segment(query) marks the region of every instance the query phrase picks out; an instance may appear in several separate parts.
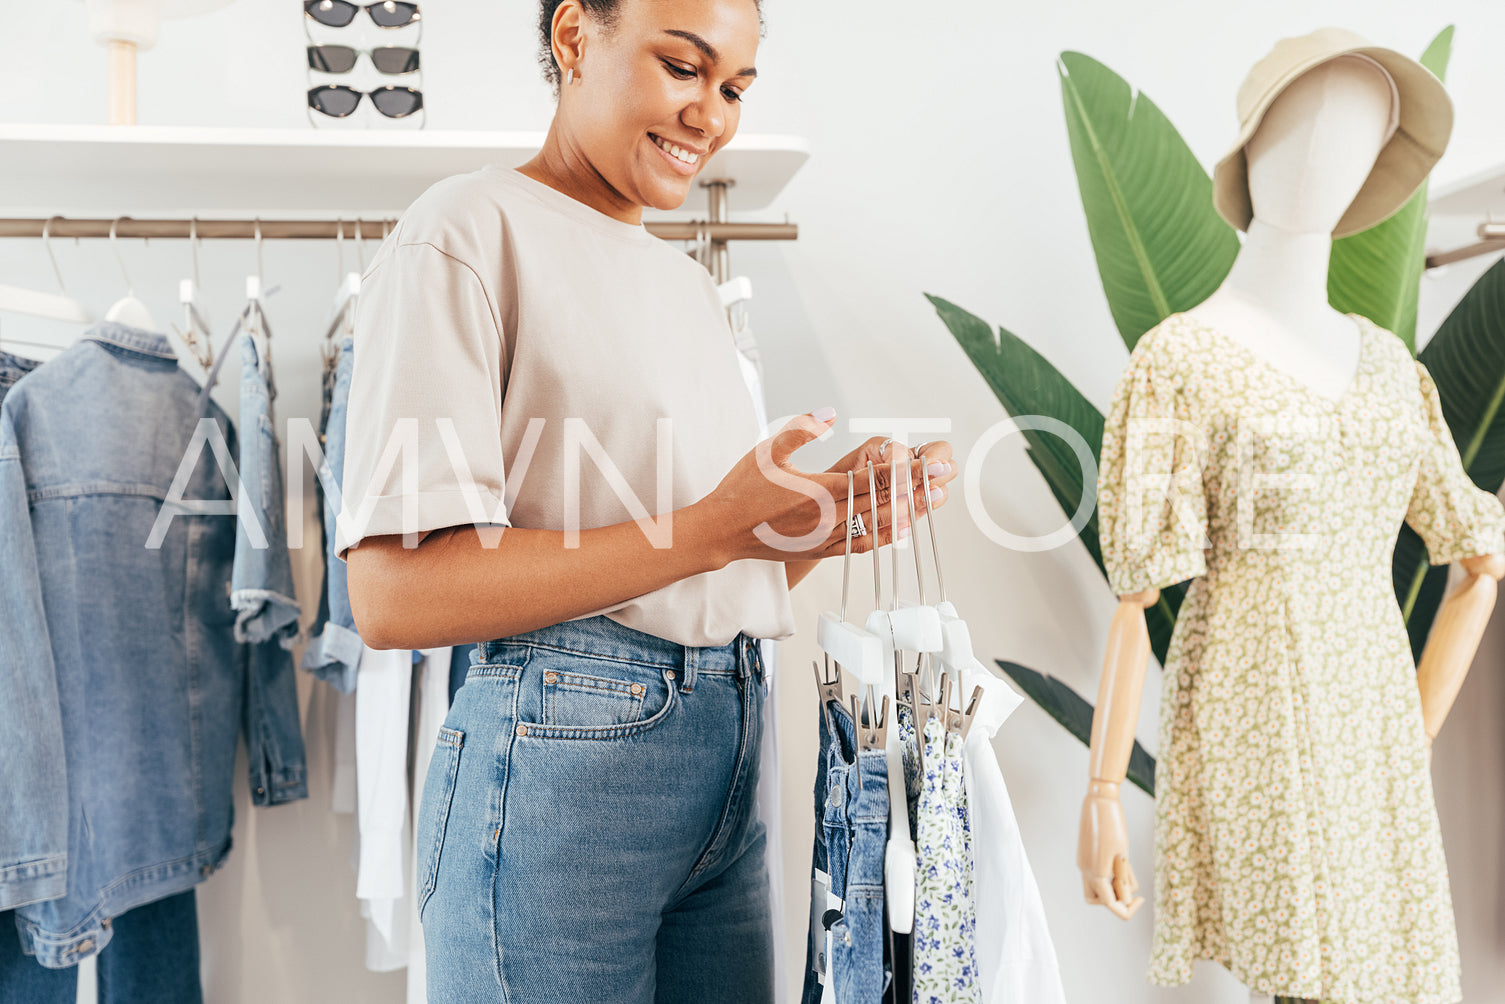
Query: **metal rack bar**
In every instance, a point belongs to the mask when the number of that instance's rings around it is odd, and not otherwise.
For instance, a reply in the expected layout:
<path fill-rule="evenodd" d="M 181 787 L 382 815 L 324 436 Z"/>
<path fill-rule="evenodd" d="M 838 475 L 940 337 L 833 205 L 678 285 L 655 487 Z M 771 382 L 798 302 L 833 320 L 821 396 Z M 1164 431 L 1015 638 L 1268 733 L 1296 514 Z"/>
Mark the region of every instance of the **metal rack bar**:
<path fill-rule="evenodd" d="M 1480 240 L 1476 243 L 1452 250 L 1428 254 L 1425 259 L 1425 266 L 1429 269 L 1505 249 L 1505 223 L 1484 222 L 1477 227 L 1476 233 Z"/>
<path fill-rule="evenodd" d="M 198 239 L 253 239 L 258 225 L 262 239 L 332 239 L 339 235 L 354 238 L 358 221 L 361 236 L 375 239 L 385 235 L 396 220 L 388 219 L 333 220 L 217 219 L 198 218 L 194 224 Z M 708 229 L 711 240 L 719 245 L 720 258 L 725 259 L 725 244 L 729 241 L 769 240 L 787 241 L 798 240 L 798 224 L 788 223 L 725 222 L 724 188 L 720 206 L 722 221 L 706 223 L 670 221 L 646 223 L 648 231 L 665 240 L 694 240 L 699 229 Z M 191 235 L 189 219 L 136 219 L 121 216 L 114 232 L 118 238 L 185 239 Z M 50 238 L 107 238 L 116 220 L 53 217 L 47 232 Z M 0 237 L 41 238 L 46 220 L 40 218 L 0 218 Z"/>

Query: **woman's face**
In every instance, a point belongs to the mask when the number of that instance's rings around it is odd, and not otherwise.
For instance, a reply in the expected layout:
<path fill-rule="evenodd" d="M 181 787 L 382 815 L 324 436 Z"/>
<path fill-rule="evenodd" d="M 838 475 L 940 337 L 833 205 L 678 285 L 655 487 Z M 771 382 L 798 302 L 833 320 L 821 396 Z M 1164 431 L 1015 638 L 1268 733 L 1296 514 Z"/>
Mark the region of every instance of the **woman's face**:
<path fill-rule="evenodd" d="M 618 208 L 649 206 L 663 210 L 681 207 L 708 158 L 732 139 L 740 122 L 740 96 L 753 82 L 760 18 L 755 0 L 622 0 L 615 30 L 605 34 L 587 15 L 580 18 L 578 80 L 562 87 L 559 115 L 563 141 L 579 153 L 596 174 L 623 203 Z M 577 6 L 568 18 L 580 17 Z M 615 203 L 611 192 L 600 193 Z"/>

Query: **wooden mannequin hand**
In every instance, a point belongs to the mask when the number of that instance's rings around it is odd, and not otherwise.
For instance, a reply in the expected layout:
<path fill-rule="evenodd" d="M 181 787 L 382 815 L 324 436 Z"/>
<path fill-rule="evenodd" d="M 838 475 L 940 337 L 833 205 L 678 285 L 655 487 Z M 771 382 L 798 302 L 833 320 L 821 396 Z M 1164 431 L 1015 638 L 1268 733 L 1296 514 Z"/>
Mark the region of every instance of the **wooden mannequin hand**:
<path fill-rule="evenodd" d="M 1138 884 L 1127 856 L 1127 833 L 1116 783 L 1093 779 L 1083 803 L 1079 836 L 1078 864 L 1082 874 L 1085 900 L 1090 904 L 1104 905 L 1115 915 L 1127 921 L 1145 901 L 1137 894 Z"/>

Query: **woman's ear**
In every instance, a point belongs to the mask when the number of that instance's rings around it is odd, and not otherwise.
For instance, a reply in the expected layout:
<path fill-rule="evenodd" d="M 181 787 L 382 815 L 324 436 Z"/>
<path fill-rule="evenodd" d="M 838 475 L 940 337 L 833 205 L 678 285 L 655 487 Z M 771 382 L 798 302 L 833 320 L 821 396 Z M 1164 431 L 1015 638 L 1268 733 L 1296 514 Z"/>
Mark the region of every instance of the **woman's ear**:
<path fill-rule="evenodd" d="M 586 35 L 583 9 L 578 0 L 564 0 L 555 11 L 553 20 L 552 33 L 555 60 L 561 68 L 568 66 L 576 68 L 576 75 L 579 75 L 579 66 L 582 59 Z"/>

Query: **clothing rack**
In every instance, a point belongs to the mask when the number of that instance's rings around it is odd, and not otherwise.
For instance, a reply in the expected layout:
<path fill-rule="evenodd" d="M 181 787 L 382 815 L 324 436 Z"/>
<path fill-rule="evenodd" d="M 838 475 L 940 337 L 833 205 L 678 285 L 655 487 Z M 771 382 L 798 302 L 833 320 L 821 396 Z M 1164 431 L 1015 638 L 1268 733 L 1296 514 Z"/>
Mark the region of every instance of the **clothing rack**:
<path fill-rule="evenodd" d="M 1457 249 L 1426 255 L 1425 267 L 1431 269 L 1454 262 L 1505 249 L 1505 224 L 1489 222 L 1479 224 L 1477 230 L 1478 242 Z"/>
<path fill-rule="evenodd" d="M 127 216 L 112 219 L 55 217 L 47 218 L 0 218 L 0 238 L 96 238 L 185 239 L 191 236 L 200 239 L 331 239 L 339 237 L 385 237 L 396 219 L 198 219 L 167 218 L 137 219 Z M 790 241 L 799 239 L 797 223 L 729 222 L 727 190 L 732 180 L 712 180 L 700 182 L 708 191 L 708 219 L 701 220 L 648 222 L 645 229 L 661 239 L 681 241 L 706 240 L 711 244 L 710 271 L 718 284 L 730 278 L 728 243 L 734 241 L 769 240 Z"/>
<path fill-rule="evenodd" d="M 232 238 L 253 239 L 258 225 L 263 239 L 332 239 L 338 236 L 355 238 L 358 228 L 362 237 L 374 238 L 386 235 L 395 219 L 292 220 L 212 219 L 197 218 L 193 224 L 198 239 Z M 797 239 L 798 225 L 791 223 L 750 223 L 690 221 L 649 222 L 646 229 L 665 240 L 694 240 L 705 230 L 713 242 Z M 118 238 L 187 238 L 191 235 L 189 219 L 139 219 L 120 217 L 115 231 Z M 49 238 L 108 238 L 113 220 L 52 217 Z M 41 238 L 47 220 L 39 218 L 0 218 L 0 237 Z"/>

